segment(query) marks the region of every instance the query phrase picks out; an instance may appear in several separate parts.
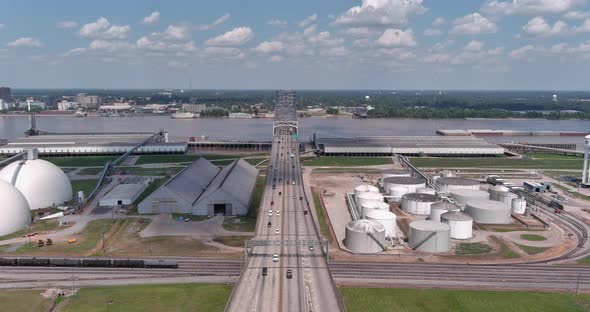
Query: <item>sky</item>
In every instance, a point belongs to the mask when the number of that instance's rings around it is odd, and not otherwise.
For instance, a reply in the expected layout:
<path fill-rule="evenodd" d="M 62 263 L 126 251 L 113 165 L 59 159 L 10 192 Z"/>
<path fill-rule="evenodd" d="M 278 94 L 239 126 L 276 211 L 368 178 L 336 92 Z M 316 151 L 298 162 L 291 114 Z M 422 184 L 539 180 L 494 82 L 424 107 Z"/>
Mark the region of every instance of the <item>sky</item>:
<path fill-rule="evenodd" d="M 1 0 L 0 5 L 0 85 L 16 88 L 148 88 L 239 89 L 344 89 L 575 90 L 589 90 L 590 52 L 590 0 L 290 0 L 223 0 L 207 1 L 103 0 L 99 1 L 59 0 Z"/>

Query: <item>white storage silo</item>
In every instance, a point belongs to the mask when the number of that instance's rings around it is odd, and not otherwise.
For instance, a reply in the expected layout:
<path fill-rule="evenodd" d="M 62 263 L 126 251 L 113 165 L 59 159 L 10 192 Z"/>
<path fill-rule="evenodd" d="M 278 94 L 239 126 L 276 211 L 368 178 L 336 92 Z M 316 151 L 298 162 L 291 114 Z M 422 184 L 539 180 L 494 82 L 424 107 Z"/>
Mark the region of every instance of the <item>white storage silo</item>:
<path fill-rule="evenodd" d="M 455 190 L 461 190 L 465 189 L 474 190 L 480 190 L 480 185 L 479 181 L 474 180 L 470 179 L 455 177 L 442 177 L 437 179 L 436 184 L 440 193 L 449 193 Z"/>
<path fill-rule="evenodd" d="M 358 203 L 357 207 L 361 208 L 365 204 L 372 202 L 384 202 L 384 196 L 379 193 L 368 192 L 364 192 L 359 194 L 358 199 Z"/>
<path fill-rule="evenodd" d="M 367 212 L 365 219 L 375 221 L 381 224 L 385 227 L 385 235 L 388 237 L 394 237 L 396 233 L 396 215 L 388 210 L 372 210 Z"/>
<path fill-rule="evenodd" d="M 471 200 L 486 199 L 490 199 L 490 194 L 484 191 L 471 189 L 457 189 L 450 192 L 450 197 L 453 198 L 456 204 L 462 207 L 464 207 L 466 203 Z"/>
<path fill-rule="evenodd" d="M 408 242 L 410 247 L 418 251 L 429 252 L 447 252 L 450 248 L 450 225 L 439 222 L 426 220 L 412 221 L 409 226 Z"/>
<path fill-rule="evenodd" d="M 505 192 L 509 192 L 510 190 L 506 186 L 500 185 L 495 185 L 497 186 L 492 186 L 488 188 L 488 192 L 490 193 L 490 199 L 493 200 L 498 200 L 498 193 Z"/>
<path fill-rule="evenodd" d="M 441 198 L 435 195 L 427 194 L 410 193 L 403 196 L 401 202 L 402 209 L 406 212 L 417 215 L 430 215 L 431 205 L 442 200 Z"/>
<path fill-rule="evenodd" d="M 379 184 L 382 188 L 384 185 L 384 181 L 386 178 L 395 177 L 410 177 L 411 175 L 408 171 L 404 170 L 389 170 L 385 172 L 384 171 L 381 175 L 381 177 L 379 180 Z"/>
<path fill-rule="evenodd" d="M 349 223 L 345 226 L 345 236 L 344 245 L 350 250 L 356 253 L 375 253 L 383 251 L 383 247 L 385 244 L 385 227 L 381 224 L 372 220 L 360 219 L 361 220 L 356 220 Z"/>
<path fill-rule="evenodd" d="M 435 195 L 436 193 L 437 192 L 433 189 L 428 187 L 423 187 L 425 188 L 418 188 L 416 191 L 416 193 L 424 194 L 428 194 Z"/>
<path fill-rule="evenodd" d="M 472 236 L 473 218 L 466 214 L 459 211 L 451 211 L 441 215 L 441 222 L 450 225 L 450 237 L 454 239 L 470 239 Z"/>
<path fill-rule="evenodd" d="M 374 201 L 368 201 L 370 202 L 366 202 L 360 207 L 361 211 L 361 214 L 362 218 L 365 218 L 368 212 L 376 210 L 379 210 L 390 211 L 390 205 L 384 202 Z"/>
<path fill-rule="evenodd" d="M 415 193 L 417 188 L 422 188 L 426 186 L 426 182 L 423 178 L 405 177 L 390 177 L 383 180 L 384 185 L 384 189 L 387 190 L 392 189 L 390 188 L 394 186 L 398 186 L 405 187 L 408 191 L 408 193 Z"/>
<path fill-rule="evenodd" d="M 0 179 L 0 198 L 3 202 L 0 206 L 0 212 L 2 216 L 0 219 L 0 236 L 11 234 L 27 227 L 31 222 L 31 213 L 29 205 L 23 194 L 15 187 L 11 184 Z"/>
<path fill-rule="evenodd" d="M 377 187 L 370 185 L 365 185 L 360 185 L 354 188 L 354 197 L 357 207 L 359 207 L 359 198 L 360 194 L 368 192 L 377 193 L 379 193 L 379 189 Z"/>
<path fill-rule="evenodd" d="M 497 201 L 503 202 L 504 203 L 508 205 L 511 205 L 512 201 L 514 198 L 518 198 L 518 195 L 515 194 L 511 192 L 499 192 L 497 195 Z"/>
<path fill-rule="evenodd" d="M 395 201 L 399 201 L 403 195 L 407 194 L 409 192 L 407 188 L 402 186 L 398 186 L 394 185 L 395 186 L 390 186 L 388 190 L 386 191 L 388 192 L 390 196 L 392 196 Z"/>
<path fill-rule="evenodd" d="M 501 202 L 484 199 L 477 200 L 472 200 L 467 202 L 465 208 L 464 212 L 472 217 L 476 223 L 489 224 L 510 224 L 512 220 L 511 219 L 511 207 Z"/>
<path fill-rule="evenodd" d="M 431 205 L 430 220 L 440 222 L 440 216 L 445 213 L 451 211 L 460 211 L 460 208 L 454 204 L 449 202 L 444 201 L 442 202 L 438 202 Z"/>
<path fill-rule="evenodd" d="M 524 214 L 526 210 L 526 206 L 527 204 L 525 199 L 523 198 L 513 198 L 511 204 L 512 213 L 515 214 Z"/>

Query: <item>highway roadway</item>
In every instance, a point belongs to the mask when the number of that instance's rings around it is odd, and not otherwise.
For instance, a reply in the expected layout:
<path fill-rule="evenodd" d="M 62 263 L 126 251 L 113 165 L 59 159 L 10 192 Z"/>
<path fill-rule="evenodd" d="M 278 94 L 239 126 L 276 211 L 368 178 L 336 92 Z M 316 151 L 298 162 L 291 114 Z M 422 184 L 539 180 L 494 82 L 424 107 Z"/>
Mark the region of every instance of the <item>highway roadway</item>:
<path fill-rule="evenodd" d="M 237 285 L 227 306 L 225 311 L 295 311 L 337 311 L 341 309 L 336 287 L 331 277 L 325 256 L 325 251 L 320 246 L 306 243 L 298 244 L 290 244 L 286 242 L 307 241 L 319 241 L 319 234 L 313 222 L 307 198 L 304 192 L 298 152 L 299 146 L 297 139 L 291 135 L 290 127 L 278 127 L 275 132 L 262 203 L 259 210 L 255 239 L 269 241 L 269 245 L 252 247 Z M 263 275 L 263 268 L 267 268 L 267 276 Z M 288 269 L 291 273 L 291 279 L 287 275 Z"/>

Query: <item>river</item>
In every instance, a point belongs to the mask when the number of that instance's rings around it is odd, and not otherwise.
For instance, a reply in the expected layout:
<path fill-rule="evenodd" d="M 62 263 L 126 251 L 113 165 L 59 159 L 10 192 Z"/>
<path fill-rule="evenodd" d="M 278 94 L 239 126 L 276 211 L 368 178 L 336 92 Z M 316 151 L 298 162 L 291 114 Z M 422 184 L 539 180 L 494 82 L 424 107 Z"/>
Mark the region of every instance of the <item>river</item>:
<path fill-rule="evenodd" d="M 206 118 L 185 120 L 179 119 L 172 119 L 168 116 L 116 117 L 95 117 L 77 118 L 69 116 L 37 116 L 37 129 L 49 132 L 152 132 L 162 128 L 168 131 L 171 139 L 185 140 L 189 137 L 208 136 L 210 140 L 242 140 L 271 141 L 272 119 L 225 119 Z M 538 131 L 542 130 L 565 131 L 590 131 L 590 120 L 500 120 L 418 119 L 373 119 L 301 118 L 300 123 L 300 137 L 306 141 L 315 132 L 318 136 L 341 137 L 363 136 L 420 135 L 435 135 L 436 129 L 481 129 Z M 23 132 L 30 126 L 27 116 L 2 116 L 0 120 L 0 138 L 12 140 L 23 136 Z M 579 137 L 508 137 L 487 137 L 492 142 L 546 142 L 581 143 L 583 139 Z"/>

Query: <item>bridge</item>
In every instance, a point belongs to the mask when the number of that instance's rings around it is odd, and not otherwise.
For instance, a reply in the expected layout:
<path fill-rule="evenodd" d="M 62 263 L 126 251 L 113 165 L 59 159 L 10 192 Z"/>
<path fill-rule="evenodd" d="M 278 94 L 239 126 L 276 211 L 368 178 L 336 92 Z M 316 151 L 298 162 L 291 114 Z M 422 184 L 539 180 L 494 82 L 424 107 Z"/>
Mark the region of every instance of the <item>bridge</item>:
<path fill-rule="evenodd" d="M 298 151 L 296 100 L 294 91 L 278 91 L 273 128 L 273 142 L 262 201 L 259 211 L 254 239 L 245 243 L 245 267 L 226 307 L 226 311 L 273 311 L 291 311 L 295 312 L 308 311 L 340 311 L 344 310 L 328 265 L 328 242 L 321 239 L 315 220 L 315 211 L 310 204 L 303 184 Z"/>

